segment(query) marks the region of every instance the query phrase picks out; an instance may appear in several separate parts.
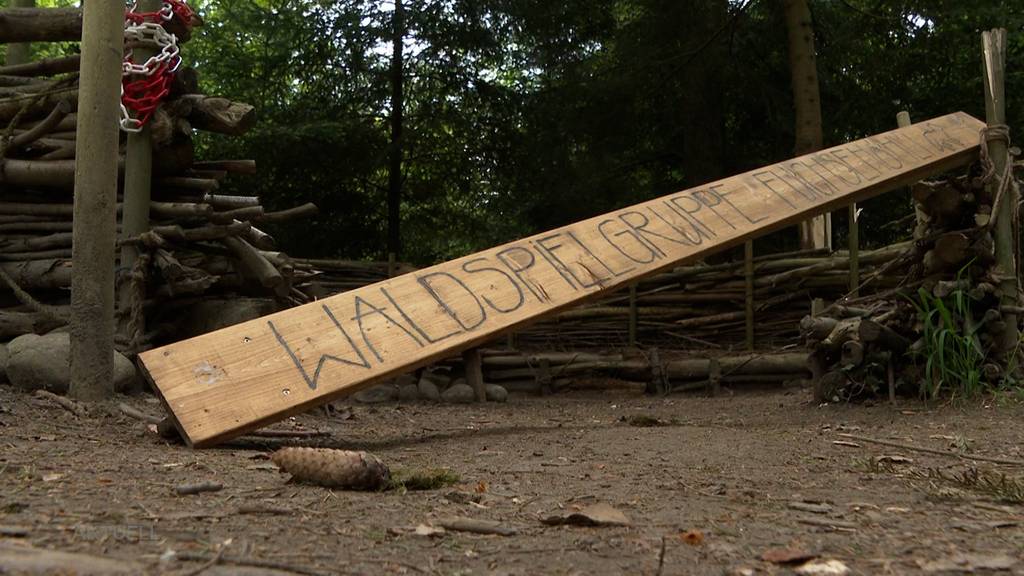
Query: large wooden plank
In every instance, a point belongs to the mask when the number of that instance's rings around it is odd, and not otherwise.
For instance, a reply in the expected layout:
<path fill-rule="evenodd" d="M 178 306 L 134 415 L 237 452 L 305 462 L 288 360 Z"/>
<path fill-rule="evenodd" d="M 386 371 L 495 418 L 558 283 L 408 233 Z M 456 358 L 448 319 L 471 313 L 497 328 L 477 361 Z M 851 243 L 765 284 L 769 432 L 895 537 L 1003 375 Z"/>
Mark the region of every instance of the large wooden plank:
<path fill-rule="evenodd" d="M 541 318 L 644 277 L 819 214 L 906 185 L 927 175 L 964 165 L 977 156 L 981 122 L 965 114 L 955 113 L 670 195 L 277 314 L 141 354 L 141 362 L 188 442 L 197 448 L 213 444 L 473 346 L 500 333 Z"/>

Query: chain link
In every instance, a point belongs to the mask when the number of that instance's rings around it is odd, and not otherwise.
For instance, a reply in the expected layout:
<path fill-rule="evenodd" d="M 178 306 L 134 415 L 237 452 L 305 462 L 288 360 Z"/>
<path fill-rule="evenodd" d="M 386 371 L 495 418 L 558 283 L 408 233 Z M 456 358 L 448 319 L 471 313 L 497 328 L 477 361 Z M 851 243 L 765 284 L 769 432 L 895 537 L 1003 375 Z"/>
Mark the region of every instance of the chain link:
<path fill-rule="evenodd" d="M 182 63 L 176 36 L 164 29 L 163 24 L 177 18 L 184 26 L 191 26 L 195 12 L 182 0 L 166 0 L 158 12 L 139 12 L 137 1 L 125 14 L 124 42 L 134 44 L 132 48 L 126 51 L 122 68 L 121 113 L 120 127 L 124 132 L 136 133 L 142 130 L 163 99 L 169 92 L 174 75 Z M 134 49 L 139 45 L 154 48 L 158 52 L 141 64 L 134 61 Z"/>

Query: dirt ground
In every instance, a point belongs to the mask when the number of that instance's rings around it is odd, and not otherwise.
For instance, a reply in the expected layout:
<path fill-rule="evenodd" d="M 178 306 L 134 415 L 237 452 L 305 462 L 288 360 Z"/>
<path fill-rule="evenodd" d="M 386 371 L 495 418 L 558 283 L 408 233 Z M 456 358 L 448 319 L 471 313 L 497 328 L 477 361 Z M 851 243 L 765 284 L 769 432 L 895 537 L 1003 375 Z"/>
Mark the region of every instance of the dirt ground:
<path fill-rule="evenodd" d="M 982 573 L 1024 574 L 1024 493 L 1013 497 L 1011 481 L 988 484 L 969 474 L 968 461 L 852 440 L 845 433 L 982 456 L 1024 460 L 1024 405 L 994 398 L 964 406 L 815 405 L 806 389 L 747 391 L 710 398 L 697 395 L 645 396 L 638 390 L 578 391 L 547 397 L 514 395 L 507 404 L 440 406 L 423 404 L 337 405 L 338 414 L 311 413 L 277 426 L 331 431 L 331 436 L 314 444 L 373 451 L 395 469 L 448 468 L 462 479 L 457 485 L 430 491 L 357 493 L 293 484 L 266 459 L 273 441 L 240 441 L 223 448 L 199 451 L 167 443 L 110 404 L 81 419 L 48 400 L 0 387 L 0 561 L 22 545 L 141 562 L 139 572 L 175 574 L 357 574 L 791 574 L 798 568 L 762 560 L 763 555 L 785 550 L 842 562 L 855 574 Z M 539 519 L 605 502 L 629 516 L 630 527 L 546 526 Z M 415 534 L 415 527 L 435 525 L 448 516 L 492 520 L 519 531 L 510 536 L 449 532 L 427 536 Z M 223 483 L 223 491 L 190 496 L 175 496 L 174 486 L 199 480 Z M 991 469 L 1021 479 L 1023 467 L 977 462 L 983 480 Z M 139 396 L 121 400 L 154 415 L 161 410 L 155 399 Z M 639 427 L 629 423 L 637 415 L 660 419 L 663 426 Z"/>

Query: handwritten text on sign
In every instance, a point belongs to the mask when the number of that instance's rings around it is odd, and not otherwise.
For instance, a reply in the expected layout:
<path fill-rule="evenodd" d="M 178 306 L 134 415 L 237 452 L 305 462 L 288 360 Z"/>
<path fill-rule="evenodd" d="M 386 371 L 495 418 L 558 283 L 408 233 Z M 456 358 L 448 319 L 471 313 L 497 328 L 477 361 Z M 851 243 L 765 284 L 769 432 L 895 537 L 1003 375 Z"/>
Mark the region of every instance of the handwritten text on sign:
<path fill-rule="evenodd" d="M 960 112 L 791 160 L 658 199 L 240 325 L 148 352 L 140 360 L 192 446 L 208 445 L 369 385 L 384 377 L 412 369 L 471 346 L 508 329 L 532 321 L 645 276 L 820 213 L 907 184 L 923 176 L 967 163 L 976 154 L 982 122 Z"/>

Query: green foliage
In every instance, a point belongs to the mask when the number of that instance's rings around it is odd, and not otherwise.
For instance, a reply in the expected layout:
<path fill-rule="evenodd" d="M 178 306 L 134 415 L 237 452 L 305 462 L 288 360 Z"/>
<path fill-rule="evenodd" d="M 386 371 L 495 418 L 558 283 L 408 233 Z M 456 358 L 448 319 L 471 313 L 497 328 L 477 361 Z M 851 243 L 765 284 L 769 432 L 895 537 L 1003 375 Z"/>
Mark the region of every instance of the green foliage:
<path fill-rule="evenodd" d="M 785 30 L 778 2 L 631 0 L 405 0 L 409 30 L 404 42 L 406 92 L 402 215 L 403 259 L 425 265 L 788 157 L 793 147 L 793 111 Z M 206 22 L 183 47 L 184 62 L 199 69 L 203 92 L 252 103 L 260 113 L 259 127 L 241 139 L 199 135 L 200 157 L 249 157 L 259 160 L 260 176 L 232 180 L 225 193 L 256 194 L 273 210 L 313 201 L 322 207 L 321 217 L 296 227 L 273 230 L 285 251 L 310 257 L 383 258 L 385 235 L 392 0 L 191 0 Z M 1024 94 L 1024 77 L 1012 63 L 1024 61 L 1024 14 L 1013 0 L 844 0 L 812 0 L 826 143 L 831 145 L 893 127 L 897 110 L 908 109 L 915 121 L 957 110 L 983 116 L 979 32 L 998 25 L 1010 29 L 1008 95 Z M 907 200 L 896 193 L 864 204 L 861 225 L 866 245 L 891 242 L 909 231 L 881 226 L 910 212 Z M 758 242 L 759 250 L 792 247 L 796 236 L 790 230 Z M 57 56 L 77 49 L 73 44 L 36 44 L 35 57 Z M 1024 119 L 1023 99 L 1009 101 L 1009 124 L 1018 127 Z M 40 5 L 71 5 L 73 0 L 39 0 Z M 841 216 L 836 226 L 839 241 L 846 229 Z"/>
<path fill-rule="evenodd" d="M 955 290 L 951 296 L 951 306 L 945 300 L 934 296 L 922 287 L 918 290 L 918 301 L 913 301 L 923 326 L 924 348 L 915 354 L 925 362 L 925 376 L 920 385 L 920 394 L 924 399 L 934 400 L 948 395 L 954 398 L 972 398 L 987 390 L 988 386 L 983 377 L 982 367 L 987 356 L 976 334 L 977 330 L 970 320 L 969 298 L 965 290 Z"/>

